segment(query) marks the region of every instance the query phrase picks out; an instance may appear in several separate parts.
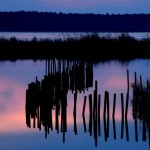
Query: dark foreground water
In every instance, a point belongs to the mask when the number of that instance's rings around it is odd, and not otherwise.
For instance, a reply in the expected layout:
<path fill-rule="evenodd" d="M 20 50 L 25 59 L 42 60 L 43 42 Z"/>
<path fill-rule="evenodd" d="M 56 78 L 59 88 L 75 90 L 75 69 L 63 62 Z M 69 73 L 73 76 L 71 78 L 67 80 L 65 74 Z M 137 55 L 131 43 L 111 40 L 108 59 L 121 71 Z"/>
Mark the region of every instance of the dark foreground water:
<path fill-rule="evenodd" d="M 3 62 L 0 62 L 0 150 L 8 150 L 13 149 L 24 150 L 59 149 L 69 150 L 72 149 L 88 149 L 86 150 L 96 149 L 107 150 L 112 149 L 133 150 L 131 149 L 142 150 L 140 149 L 149 150 L 149 134 L 148 125 L 145 126 L 146 132 L 143 129 L 143 122 L 138 120 L 133 119 L 132 105 L 131 101 L 133 98 L 131 86 L 128 92 L 127 79 L 127 68 L 129 71 L 129 85 L 134 82 L 134 73 L 137 73 L 138 80 L 141 74 L 143 82 L 143 85 L 150 76 L 150 60 L 135 60 L 124 64 L 114 61 L 96 64 L 96 65 L 83 62 L 73 61 L 75 62 L 53 60 L 46 63 L 46 61 L 36 61 L 28 60 L 26 61 L 16 61 L 15 63 L 7 61 Z M 126 100 L 127 92 L 129 93 L 128 110 L 126 110 Z M 113 114 L 114 94 L 116 94 L 116 100 L 115 111 Z M 85 101 L 85 110 L 83 114 L 84 99 Z M 40 88 L 36 88 L 37 82 Z M 97 81 L 97 86 L 95 86 L 95 81 Z M 122 94 L 123 99 L 120 98 Z"/>

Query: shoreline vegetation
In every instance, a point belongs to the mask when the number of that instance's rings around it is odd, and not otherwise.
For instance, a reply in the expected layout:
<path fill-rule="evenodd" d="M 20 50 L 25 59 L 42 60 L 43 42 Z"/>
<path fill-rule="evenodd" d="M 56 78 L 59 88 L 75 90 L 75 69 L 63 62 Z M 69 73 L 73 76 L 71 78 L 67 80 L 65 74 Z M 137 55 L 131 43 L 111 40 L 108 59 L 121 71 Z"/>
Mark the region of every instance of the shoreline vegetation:
<path fill-rule="evenodd" d="M 69 37 L 65 40 L 61 39 L 54 39 L 56 40 L 48 39 L 39 39 L 39 40 L 35 37 L 31 40 L 22 40 L 15 38 L 17 37 L 12 37 L 8 39 L 4 38 L 0 38 L 0 60 L 10 60 L 14 61 L 20 59 L 31 59 L 35 60 L 40 59 L 49 59 L 53 58 L 62 59 L 69 59 L 71 60 L 76 59 L 80 60 L 96 62 L 103 61 L 112 60 L 129 61 L 133 59 L 140 58 L 150 58 L 150 37 L 146 37 L 139 40 L 135 39 L 135 38 L 128 35 L 128 33 L 124 33 L 115 37 L 107 36 L 100 36 L 96 33 L 92 33 L 94 34 L 90 34 L 82 35 L 77 38 L 73 38 Z"/>

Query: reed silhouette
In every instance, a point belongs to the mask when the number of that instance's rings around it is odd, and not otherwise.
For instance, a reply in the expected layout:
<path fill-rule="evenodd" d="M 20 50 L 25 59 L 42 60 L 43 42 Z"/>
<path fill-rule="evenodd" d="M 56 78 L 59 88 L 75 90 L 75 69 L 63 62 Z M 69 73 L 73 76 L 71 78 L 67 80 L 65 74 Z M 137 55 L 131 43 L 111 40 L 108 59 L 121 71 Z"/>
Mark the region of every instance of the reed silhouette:
<path fill-rule="evenodd" d="M 9 39 L 3 39 L 5 38 L 0 39 L 0 49 L 2 49 L 0 57 L 1 60 L 14 60 L 14 61 L 18 59 L 31 59 L 35 60 L 40 59 L 51 59 L 55 58 L 60 59 L 80 60 L 89 61 L 95 63 L 99 62 L 100 61 L 113 60 L 128 61 L 132 60 L 136 58 L 150 58 L 150 54 L 149 50 L 150 44 L 150 38 L 140 39 L 142 40 L 137 40 L 127 34 L 122 34 L 117 37 L 102 37 L 97 34 L 98 33 L 92 33 L 94 34 L 89 34 L 82 36 L 79 38 L 69 38 L 65 40 L 57 39 L 56 40 L 46 39 L 36 40 L 36 38 L 34 38 L 30 41 L 20 40 L 14 37 Z"/>
<path fill-rule="evenodd" d="M 149 146 L 150 144 L 150 111 L 149 107 L 150 101 L 149 103 L 150 95 L 150 84 L 148 79 L 146 82 L 146 84 L 144 84 L 142 80 L 142 76 L 140 76 L 140 79 L 137 79 L 137 76 L 135 71 L 135 79 L 134 84 L 133 82 L 131 86 L 133 91 L 132 107 L 132 111 L 133 117 L 135 121 L 135 138 L 137 142 L 138 140 L 138 122 L 140 122 L 142 129 L 142 140 L 145 141 L 147 137 L 146 134 L 147 133 L 149 140 Z"/>

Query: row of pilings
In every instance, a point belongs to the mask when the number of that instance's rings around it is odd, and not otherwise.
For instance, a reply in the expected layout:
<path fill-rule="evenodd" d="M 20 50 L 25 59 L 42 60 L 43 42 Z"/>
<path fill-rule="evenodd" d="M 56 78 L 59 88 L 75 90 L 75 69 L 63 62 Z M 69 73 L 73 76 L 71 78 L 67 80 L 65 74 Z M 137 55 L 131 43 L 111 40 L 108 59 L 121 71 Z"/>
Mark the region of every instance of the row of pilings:
<path fill-rule="evenodd" d="M 26 91 L 26 123 L 28 127 L 31 127 L 31 119 L 33 119 L 33 125 L 34 129 L 37 126 L 41 131 L 41 125 L 44 126 L 45 130 L 45 136 L 47 139 L 47 134 L 54 128 L 53 125 L 52 120 L 53 122 L 52 110 L 55 109 L 55 128 L 59 134 L 59 124 L 61 125 L 61 132 L 63 132 L 63 141 L 65 141 L 65 132 L 67 132 L 67 97 L 68 91 L 72 91 L 72 93 L 84 92 L 89 88 L 93 86 L 93 64 L 80 61 L 75 61 L 71 62 L 67 61 L 60 61 L 53 59 L 55 60 L 47 60 L 46 63 L 46 74 L 41 82 L 39 82 L 36 76 L 36 81 L 29 84 L 28 83 L 28 88 Z M 59 116 L 61 113 L 61 122 L 59 123 Z M 74 114 L 76 113 L 75 111 Z"/>
<path fill-rule="evenodd" d="M 89 94 L 88 96 L 84 96 L 83 110 L 82 113 L 83 120 L 84 132 L 87 132 L 87 130 L 85 118 L 85 107 L 87 99 L 88 97 L 89 105 L 89 120 L 88 129 L 89 135 L 93 137 L 95 141 L 95 146 L 99 145 L 98 144 L 98 137 L 100 137 L 102 133 L 101 128 L 102 126 L 100 117 L 103 116 L 103 124 L 104 136 L 104 140 L 107 141 L 110 135 L 110 120 L 112 120 L 113 128 L 113 136 L 115 140 L 117 138 L 115 120 L 116 102 L 116 93 L 114 93 L 113 100 L 113 107 L 111 112 L 110 107 L 110 95 L 108 91 L 105 91 L 104 94 L 103 106 L 102 106 L 102 103 L 101 94 L 98 94 L 98 83 L 99 82 L 95 81 L 95 88 L 93 92 L 93 94 Z M 120 138 L 123 139 L 124 137 L 124 129 L 126 132 L 126 140 L 129 141 L 128 121 L 127 119 L 128 111 L 129 93 L 126 94 L 126 98 L 124 101 L 124 97 L 122 92 L 120 95 L 121 105 L 121 133 Z M 101 110 L 102 108 L 103 107 L 103 112 Z M 124 104 L 125 102 L 125 106 L 124 108 Z M 102 112 L 102 116 L 101 114 Z"/>
<path fill-rule="evenodd" d="M 62 89 L 66 90 L 67 93 L 69 89 L 70 90 L 73 92 L 77 92 L 77 89 L 79 92 L 83 91 L 88 88 L 93 86 L 93 64 L 88 62 L 73 60 L 75 61 L 63 60 L 59 60 L 53 59 L 51 60 L 46 60 L 46 65 L 45 70 L 46 76 L 50 75 L 51 73 L 55 78 L 53 79 L 58 80 L 59 85 L 58 86 Z M 58 83 L 54 84 L 57 85 L 57 84 Z"/>
<path fill-rule="evenodd" d="M 67 95 L 69 90 L 72 91 L 74 98 L 73 118 L 74 122 L 74 133 L 78 135 L 76 114 L 77 112 L 77 106 L 78 94 L 83 91 L 93 86 L 93 66 L 94 65 L 75 61 L 70 63 L 66 61 L 62 63 L 52 60 L 46 62 L 46 74 L 42 82 L 39 82 L 36 77 L 36 81 L 29 84 L 26 93 L 26 123 L 28 127 L 31 127 L 31 120 L 33 120 L 33 128 L 37 127 L 41 131 L 41 124 L 45 129 L 45 138 L 47 138 L 47 134 L 55 128 L 57 131 L 57 133 L 62 132 L 63 134 L 63 142 L 65 142 L 65 134 L 67 131 Z M 104 138 L 106 142 L 110 135 L 110 120 L 112 120 L 113 128 L 113 136 L 115 140 L 117 138 L 115 117 L 116 109 L 116 93 L 114 93 L 113 100 L 113 108 L 111 113 L 110 110 L 110 95 L 108 91 L 104 91 L 104 100 L 103 102 L 104 106 L 100 105 L 102 101 L 101 96 L 98 92 L 98 83 L 99 82 L 95 81 L 95 87 L 93 93 L 88 95 L 89 96 L 84 96 L 82 115 L 83 121 L 84 132 L 89 132 L 89 135 L 93 137 L 95 141 L 95 146 L 99 145 L 98 144 L 98 137 L 102 135 L 101 126 L 102 126 L 101 119 L 101 109 L 103 106 L 103 120 Z M 150 125 L 148 119 L 143 119 L 146 114 L 147 118 L 150 115 L 142 112 L 139 106 L 141 106 L 141 99 L 139 95 L 138 87 L 140 87 L 140 91 L 142 91 L 142 96 L 145 91 L 141 81 L 138 85 L 135 72 L 135 83 L 131 86 L 133 89 L 133 98 L 132 103 L 133 113 L 133 117 L 135 124 L 135 141 L 138 141 L 138 126 L 137 121 L 139 117 L 143 122 L 143 141 L 146 140 L 146 128 Z M 127 69 L 127 94 L 120 93 L 120 97 L 119 101 L 121 102 L 121 131 L 120 138 L 123 139 L 126 131 L 126 140 L 129 141 L 128 120 L 129 91 L 129 72 Z M 89 108 L 89 114 L 88 125 L 86 122 L 85 113 L 86 107 L 90 107 Z M 148 112 L 148 99 L 146 104 L 142 104 L 142 108 L 146 109 Z M 147 86 L 146 91 L 149 93 L 150 90 L 149 81 L 147 81 Z M 54 123 L 52 118 L 55 117 L 55 127 L 53 127 Z M 52 115 L 52 110 L 55 110 L 55 116 Z M 79 86 L 80 79 L 84 80 Z M 140 76 L 140 82 L 142 79 Z M 89 105 L 87 106 L 87 100 Z M 60 122 L 58 121 L 60 117 Z"/>

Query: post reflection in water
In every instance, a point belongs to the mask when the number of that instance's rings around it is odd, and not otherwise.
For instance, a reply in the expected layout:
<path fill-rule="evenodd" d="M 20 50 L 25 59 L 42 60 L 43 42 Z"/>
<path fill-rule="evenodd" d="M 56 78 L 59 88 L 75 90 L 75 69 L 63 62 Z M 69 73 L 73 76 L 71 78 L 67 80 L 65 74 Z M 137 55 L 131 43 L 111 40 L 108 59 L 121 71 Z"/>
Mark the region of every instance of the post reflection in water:
<path fill-rule="evenodd" d="M 52 59 L 54 60 L 46 60 L 46 67 L 44 79 L 41 82 L 36 78 L 35 82 L 30 83 L 26 92 L 26 121 L 27 127 L 39 128 L 40 131 L 43 125 L 45 132 L 45 139 L 49 133 L 55 129 L 57 133 L 61 132 L 63 136 L 63 142 L 65 142 L 65 134 L 67 131 L 67 110 L 68 106 L 67 99 L 68 92 L 71 92 L 74 98 L 74 104 L 72 112 L 73 113 L 74 133 L 76 135 L 78 134 L 77 117 L 77 104 L 79 100 L 78 96 L 81 92 L 83 93 L 90 88 L 93 88 L 93 64 L 88 62 L 78 61 L 64 61 L 58 60 Z M 108 141 L 110 134 L 110 120 L 112 120 L 113 130 L 113 137 L 115 141 L 117 138 L 117 134 L 115 118 L 116 110 L 116 105 L 117 101 L 116 97 L 116 93 L 113 94 L 113 107 L 111 113 L 110 104 L 110 93 L 107 91 L 104 92 L 104 99 L 102 102 L 102 96 L 98 92 L 98 82 L 94 80 L 94 86 L 93 93 L 88 95 L 84 96 L 82 111 L 83 127 L 85 134 L 89 134 L 89 136 L 93 137 L 95 142 L 95 146 L 99 145 L 98 144 L 98 137 L 102 136 L 102 132 L 104 132 L 104 140 Z M 117 100 L 121 102 L 121 119 L 120 128 L 121 126 L 120 134 L 121 132 L 120 139 L 124 139 L 125 138 L 124 134 L 126 134 L 126 140 L 129 141 L 128 120 L 129 89 L 129 72 L 127 69 L 127 93 L 120 93 L 120 98 Z M 133 117 L 135 121 L 135 141 L 138 141 L 138 134 L 137 123 L 138 117 L 142 121 L 143 119 L 143 141 L 147 140 L 146 139 L 146 126 L 149 130 L 149 119 L 148 121 L 149 114 L 147 114 L 141 110 L 138 104 L 136 99 L 139 99 L 138 95 L 135 89 L 138 89 L 135 81 L 132 104 L 133 104 Z M 85 117 L 85 108 L 88 108 L 89 119 Z M 142 108 L 148 111 L 147 105 L 142 104 Z M 52 110 L 55 110 L 55 115 L 52 115 Z M 148 85 L 147 89 L 148 93 L 150 88 Z M 103 114 L 102 116 L 101 111 L 103 106 Z M 141 87 L 142 95 L 144 90 Z M 101 120 L 101 116 L 104 118 Z M 100 122 L 103 121 L 103 124 Z M 30 123 L 33 122 L 33 125 Z M 140 100 L 141 103 L 141 97 Z"/>
<path fill-rule="evenodd" d="M 147 80 L 145 86 L 142 81 L 142 76 L 140 76 L 140 80 L 137 79 L 137 76 L 135 71 L 135 80 L 133 84 L 132 85 L 133 92 L 132 107 L 133 116 L 135 123 L 135 138 L 137 142 L 138 140 L 138 124 L 142 130 L 142 140 L 145 141 L 148 136 L 149 142 L 149 146 L 150 144 L 150 111 L 149 107 L 150 101 L 149 103 L 150 97 L 150 85 L 149 80 Z M 138 123 L 139 121 L 140 123 L 140 124 Z M 147 136 L 146 135 L 147 133 Z"/>
<path fill-rule="evenodd" d="M 74 122 L 74 130 L 75 134 L 77 134 L 76 111 L 77 96 L 78 92 L 84 92 L 88 88 L 93 86 L 93 64 L 80 61 L 75 61 L 71 62 L 67 61 L 58 61 L 54 60 L 50 60 L 46 61 L 46 74 L 41 82 L 36 79 L 36 81 L 31 83 L 28 85 L 28 89 L 26 91 L 26 121 L 27 127 L 31 128 L 31 119 L 33 119 L 33 128 L 37 127 L 40 131 L 41 129 L 41 125 L 43 125 L 45 129 L 45 138 L 47 138 L 47 133 L 48 135 L 51 129 L 52 132 L 53 128 L 53 122 L 52 109 L 55 109 L 55 128 L 58 134 L 59 132 L 59 124 L 61 125 L 61 131 L 63 134 L 63 142 L 65 142 L 65 132 L 67 132 L 67 95 L 69 90 L 71 90 L 74 95 L 74 108 L 73 112 Z M 61 117 L 61 122 L 59 123 L 59 117 Z"/>

